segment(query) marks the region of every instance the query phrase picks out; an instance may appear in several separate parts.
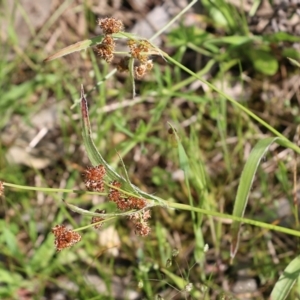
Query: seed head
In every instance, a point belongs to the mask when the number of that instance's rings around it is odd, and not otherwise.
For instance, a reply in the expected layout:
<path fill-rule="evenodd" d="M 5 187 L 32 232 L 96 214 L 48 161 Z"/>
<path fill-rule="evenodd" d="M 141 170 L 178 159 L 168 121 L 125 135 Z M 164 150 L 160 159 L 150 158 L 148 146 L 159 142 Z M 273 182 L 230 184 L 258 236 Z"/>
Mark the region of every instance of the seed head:
<path fill-rule="evenodd" d="M 85 184 L 87 189 L 93 191 L 99 192 L 103 192 L 104 190 L 104 184 L 103 179 L 106 173 L 106 170 L 104 166 L 102 165 L 98 165 L 100 166 L 93 167 L 89 167 L 84 171 L 83 175 Z"/>
<path fill-rule="evenodd" d="M 133 40 L 129 40 L 128 44 L 130 51 L 131 56 L 134 58 L 135 58 L 140 61 L 141 64 L 145 64 L 147 62 L 148 58 L 148 53 L 150 50 L 151 45 L 146 41 L 145 40 L 141 41 L 135 41 L 135 44 Z"/>
<path fill-rule="evenodd" d="M 91 224 L 94 224 L 95 224 L 94 226 L 95 230 L 96 229 L 102 228 L 101 227 L 103 223 L 99 223 L 97 222 L 100 222 L 106 219 L 104 219 L 104 218 L 96 216 L 93 216 L 92 219 Z M 103 214 L 107 211 L 103 210 L 96 209 L 95 212 L 101 214 Z M 99 224 L 97 224 L 94 223 L 98 223 Z"/>
<path fill-rule="evenodd" d="M 54 233 L 55 239 L 54 243 L 56 248 L 58 252 L 64 249 L 72 246 L 79 242 L 81 239 L 81 235 L 74 231 L 66 228 L 64 225 L 56 225 L 52 230 L 53 235 Z"/>
<path fill-rule="evenodd" d="M 129 218 L 132 222 L 134 226 L 134 230 L 136 234 L 142 236 L 146 236 L 150 233 L 151 229 L 147 221 L 151 216 L 149 210 L 146 210 L 142 212 L 135 213 L 129 216 Z"/>
<path fill-rule="evenodd" d="M 145 207 L 146 207 L 147 203 L 147 201 L 146 200 L 142 198 L 132 197 L 128 197 L 127 202 L 128 200 L 130 208 L 128 209 L 141 209 Z"/>
<path fill-rule="evenodd" d="M 98 19 L 98 24 L 102 30 L 105 35 L 110 34 L 117 33 L 123 30 L 124 27 L 122 21 L 116 19 L 112 17 L 110 18 Z"/>
<path fill-rule="evenodd" d="M 108 63 L 109 63 L 113 60 L 114 56 L 113 52 L 114 48 L 110 45 L 107 45 L 102 43 L 96 46 L 96 53 Z"/>
<path fill-rule="evenodd" d="M 146 65 L 142 64 L 138 66 L 136 66 L 134 72 L 135 70 L 135 75 L 137 79 L 141 79 L 146 73 L 147 69 Z"/>
<path fill-rule="evenodd" d="M 108 197 L 110 201 L 117 203 L 121 198 L 121 194 L 119 190 L 118 189 L 110 188 Z M 117 181 L 113 181 L 109 184 L 117 188 L 121 188 L 121 183 Z"/>

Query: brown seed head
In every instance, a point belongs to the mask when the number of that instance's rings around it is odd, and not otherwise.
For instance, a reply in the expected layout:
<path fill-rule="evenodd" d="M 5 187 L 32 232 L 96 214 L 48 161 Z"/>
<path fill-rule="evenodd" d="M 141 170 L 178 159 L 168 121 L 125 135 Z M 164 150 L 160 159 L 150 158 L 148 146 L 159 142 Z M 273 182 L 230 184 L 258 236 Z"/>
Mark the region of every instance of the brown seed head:
<path fill-rule="evenodd" d="M 128 202 L 130 202 L 130 209 L 141 209 L 145 207 L 146 207 L 147 203 L 147 201 L 146 200 L 142 198 L 132 197 L 128 197 Z"/>
<path fill-rule="evenodd" d="M 89 167 L 84 171 L 83 175 L 85 184 L 87 189 L 93 191 L 99 192 L 103 192 L 104 190 L 104 184 L 103 179 L 106 173 L 106 170 L 104 166 L 102 165 L 98 165 L 100 166 L 93 167 Z"/>
<path fill-rule="evenodd" d="M 133 43 L 131 39 L 128 43 L 129 49 L 130 49 L 130 53 L 133 58 L 135 58 L 140 61 L 141 64 L 146 64 L 146 63 L 148 60 L 148 53 L 150 49 L 150 44 L 146 41 L 141 41 Z"/>
<path fill-rule="evenodd" d="M 104 44 L 112 47 L 113 51 L 115 48 L 115 42 L 112 36 L 110 35 L 106 35 L 103 39 L 101 44 Z"/>
<path fill-rule="evenodd" d="M 112 188 L 110 188 L 108 198 L 109 196 L 109 200 L 116 203 L 121 199 L 121 194 L 119 190 Z M 109 184 L 117 188 L 121 188 L 121 183 L 117 181 L 114 181 Z"/>
<path fill-rule="evenodd" d="M 100 222 L 106 219 L 104 219 L 104 218 L 96 216 L 93 216 L 91 222 L 91 224 L 94 224 L 94 228 L 97 229 L 101 228 L 103 223 L 99 223 L 98 222 Z M 95 212 L 98 213 L 103 214 L 107 211 L 103 210 L 96 209 Z M 95 224 L 96 223 L 97 223 L 99 224 Z"/>
<path fill-rule="evenodd" d="M 114 48 L 110 45 L 102 44 L 100 44 L 96 46 L 96 53 L 108 63 L 109 63 L 113 60 L 114 56 L 113 52 Z"/>
<path fill-rule="evenodd" d="M 132 222 L 134 226 L 135 233 L 139 235 L 144 236 L 148 235 L 150 233 L 151 229 L 147 221 L 151 216 L 149 209 L 144 211 L 135 213 L 129 216 L 129 218 Z"/>
<path fill-rule="evenodd" d="M 138 223 L 134 223 L 135 231 L 136 234 L 142 236 L 146 236 L 151 232 L 151 228 L 149 226 L 147 222 L 136 222 Z"/>
<path fill-rule="evenodd" d="M 105 35 L 110 34 L 117 33 L 123 30 L 124 27 L 122 21 L 116 19 L 111 17 L 111 18 L 98 19 L 98 24 L 102 30 Z"/>
<path fill-rule="evenodd" d="M 56 225 L 52 230 L 53 235 L 54 233 L 55 239 L 54 243 L 56 248 L 58 252 L 64 249 L 72 246 L 79 242 L 81 239 L 81 235 L 74 231 L 66 228 L 64 225 Z"/>
<path fill-rule="evenodd" d="M 146 73 L 147 69 L 146 65 L 142 64 L 134 68 L 135 75 L 137 79 L 141 79 Z"/>

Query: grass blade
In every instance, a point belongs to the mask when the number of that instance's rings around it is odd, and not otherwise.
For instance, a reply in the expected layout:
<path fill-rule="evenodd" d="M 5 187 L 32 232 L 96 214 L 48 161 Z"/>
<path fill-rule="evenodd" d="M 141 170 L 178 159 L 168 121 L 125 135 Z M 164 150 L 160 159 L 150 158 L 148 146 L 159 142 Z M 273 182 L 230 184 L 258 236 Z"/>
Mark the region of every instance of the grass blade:
<path fill-rule="evenodd" d="M 83 139 L 87 154 L 93 166 L 104 165 L 106 169 L 107 175 L 110 180 L 118 180 L 121 182 L 125 182 L 125 179 L 115 172 L 105 160 L 98 151 L 91 137 L 91 128 L 89 118 L 87 100 L 85 96 L 83 86 L 81 86 L 81 103 L 82 131 Z"/>
<path fill-rule="evenodd" d="M 272 300 L 283 300 L 287 298 L 291 289 L 300 275 L 300 256 L 297 256 L 297 257 L 293 259 L 285 269 L 283 273 L 278 280 L 275 285 L 271 293 L 270 298 Z"/>
<path fill-rule="evenodd" d="M 243 170 L 240 181 L 234 205 L 233 216 L 238 217 L 243 217 L 248 200 L 250 192 L 251 187 L 259 164 L 261 160 L 265 155 L 269 148 L 271 144 L 280 139 L 276 137 L 271 137 L 259 141 L 252 150 Z M 231 226 L 231 235 L 232 239 L 231 244 L 231 258 L 235 257 L 238 247 L 239 242 L 240 228 L 241 223 L 237 221 L 234 221 Z"/>
<path fill-rule="evenodd" d="M 80 51 L 97 44 L 98 43 L 103 39 L 103 36 L 97 36 L 97 37 L 90 39 L 84 40 L 68 46 L 60 50 L 54 54 L 48 57 L 43 61 L 46 62 L 65 56 L 66 55 L 72 54 L 71 53 Z"/>

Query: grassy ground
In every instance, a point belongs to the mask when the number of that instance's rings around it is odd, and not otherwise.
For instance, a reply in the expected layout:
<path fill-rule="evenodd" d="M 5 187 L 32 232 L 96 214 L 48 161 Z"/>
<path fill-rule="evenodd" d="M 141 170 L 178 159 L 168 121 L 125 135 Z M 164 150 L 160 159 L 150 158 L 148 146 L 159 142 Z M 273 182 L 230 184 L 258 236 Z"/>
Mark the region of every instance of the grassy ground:
<path fill-rule="evenodd" d="M 28 190 L 6 186 L 0 209 L 0 299 L 267 299 L 283 270 L 298 255 L 298 238 L 290 234 L 245 223 L 242 227 L 239 248 L 232 262 L 230 256 L 230 244 L 233 234 L 231 227 L 236 195 L 241 181 L 253 181 L 245 213 L 245 218 L 298 230 L 297 179 L 297 126 L 299 122 L 299 108 L 298 89 L 299 69 L 285 58 L 299 59 L 299 54 L 293 45 L 300 41 L 294 33 L 268 34 L 252 34 L 246 15 L 224 1 L 219 0 L 217 6 L 205 0 L 202 13 L 193 15 L 194 25 L 177 24 L 176 28 L 166 36 L 163 51 L 167 51 L 172 58 L 226 94 L 221 94 L 167 59 L 155 56 L 153 69 L 141 80 L 135 80 L 137 96 L 133 99 L 129 73 L 118 73 L 102 81 L 113 68 L 89 50 L 46 63 L 42 62 L 47 56 L 73 43 L 95 35 L 95 13 L 89 3 L 63 2 L 36 32 L 31 28 L 34 37 L 24 46 L 20 46 L 21 32 L 14 22 L 15 12 L 18 2 L 13 10 L 9 10 L 7 3 L 2 3 L 4 12 L 0 18 L 7 21 L 5 41 L 0 59 L 0 107 L 1 115 L 0 180 L 18 185 L 78 190 L 84 190 L 81 173 L 90 164 L 82 139 L 79 101 L 81 83 L 87 93 L 93 137 L 96 147 L 109 164 L 125 177 L 120 157 L 124 162 L 131 182 L 145 192 L 167 201 L 151 209 L 151 233 L 145 237 L 137 236 L 131 223 L 124 217 L 115 218 L 98 231 L 91 228 L 81 231 L 82 239 L 76 246 L 56 253 L 52 229 L 57 223 L 79 228 L 90 223 L 90 217 L 73 212 L 66 207 L 62 199 L 86 210 L 105 209 L 110 212 L 115 210 L 114 204 L 107 202 L 104 196 L 93 193 L 69 193 L 65 191 Z M 262 160 L 254 177 L 241 177 L 246 161 L 257 163 L 249 154 L 259 141 L 276 135 L 275 130 L 294 143 L 295 147 L 285 143 L 271 145 L 269 150 L 261 155 Z M 66 14 L 76 14 L 84 26 L 74 29 L 71 21 L 65 21 Z M 240 104 L 265 121 L 269 128 L 241 109 Z M 295 285 L 289 295 L 287 299 L 299 299 L 299 286 Z M 180 141 L 170 132 L 169 121 L 175 128 Z M 16 146 L 20 151 L 12 158 L 8 156 Z M 23 16 L 28 25 L 32 22 L 24 9 Z M 36 145 L 33 139 L 46 131 Z M 185 204 L 188 209 L 179 209 L 178 204 Z M 209 214 L 198 212 L 198 208 L 205 209 Z M 232 96 L 237 102 L 232 102 L 226 95 Z M 31 155 L 22 159 L 23 152 Z M 214 212 L 228 214 L 215 216 Z M 13 163 L 18 158 L 20 163 Z"/>

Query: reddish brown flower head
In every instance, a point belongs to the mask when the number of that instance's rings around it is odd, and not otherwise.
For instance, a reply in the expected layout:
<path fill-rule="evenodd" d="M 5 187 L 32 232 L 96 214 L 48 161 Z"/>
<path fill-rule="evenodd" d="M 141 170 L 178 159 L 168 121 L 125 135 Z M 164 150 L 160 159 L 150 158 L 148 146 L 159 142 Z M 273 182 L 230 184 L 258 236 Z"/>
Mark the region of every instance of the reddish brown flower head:
<path fill-rule="evenodd" d="M 141 236 L 145 236 L 149 235 L 150 231 L 151 233 L 151 228 L 149 226 L 147 222 L 136 222 L 138 223 L 134 223 L 135 231 L 136 234 Z"/>
<path fill-rule="evenodd" d="M 53 233 L 55 237 L 55 241 L 54 241 L 56 249 L 58 252 L 64 249 L 72 246 L 79 242 L 81 239 L 81 235 L 74 231 L 66 228 L 64 225 L 57 225 L 52 229 L 52 233 Z"/>
<path fill-rule="evenodd" d="M 104 166 L 102 165 L 101 165 L 94 167 L 90 167 L 85 170 L 83 174 L 85 184 L 87 189 L 93 191 L 99 192 L 103 192 L 104 190 L 104 184 L 103 179 L 106 173 L 106 170 Z"/>
<path fill-rule="evenodd" d="M 1 197 L 4 193 L 4 185 L 2 181 L 0 181 L 0 195 Z"/>
<path fill-rule="evenodd" d="M 147 205 L 147 200 L 142 198 L 135 197 L 129 196 L 129 197 L 125 195 L 118 190 L 111 187 L 108 196 L 110 201 L 115 202 L 117 206 L 117 208 L 123 211 L 128 210 L 145 208 Z M 121 188 L 121 183 L 117 181 L 114 181 L 109 184 L 117 188 Z"/>
<path fill-rule="evenodd" d="M 147 70 L 147 66 L 143 64 L 140 65 L 134 68 L 135 75 L 137 79 L 141 79 L 145 75 Z"/>
<path fill-rule="evenodd" d="M 96 229 L 102 228 L 101 227 L 103 223 L 100 221 L 106 220 L 104 218 L 96 216 L 93 216 L 92 219 L 91 224 L 94 224 L 95 224 L 94 226 L 95 230 Z M 95 212 L 101 214 L 105 214 L 105 212 L 107 211 L 103 210 L 96 209 Z M 97 222 L 101 222 L 102 223 L 100 223 Z M 94 223 L 98 223 L 99 224 L 97 224 Z"/>
<path fill-rule="evenodd" d="M 150 233 L 151 229 L 147 221 L 151 216 L 149 209 L 144 211 L 135 213 L 129 216 L 129 218 L 132 222 L 134 226 L 134 230 L 136 234 L 142 236 L 146 236 Z"/>
<path fill-rule="evenodd" d="M 115 42 L 112 36 L 111 35 L 107 35 L 103 38 L 102 43 L 103 44 L 108 45 L 112 47 L 114 51 L 115 47 Z"/>
<path fill-rule="evenodd" d="M 128 42 L 129 50 L 130 48 L 130 53 L 133 58 L 135 58 L 140 61 L 141 64 L 146 64 L 148 60 L 148 53 L 150 49 L 151 45 L 146 41 L 135 41 L 131 40 Z"/>
<path fill-rule="evenodd" d="M 110 45 L 104 44 L 100 44 L 96 46 L 96 51 L 98 55 L 102 58 L 108 63 L 110 63 L 113 59 L 114 57 L 113 50 L 114 52 L 114 48 Z"/>
<path fill-rule="evenodd" d="M 146 199 L 134 197 L 128 197 L 128 202 L 130 202 L 130 209 L 142 209 L 142 208 L 146 207 L 147 203 Z"/>
<path fill-rule="evenodd" d="M 108 198 L 109 196 L 109 200 L 116 203 L 121 199 L 121 194 L 119 190 L 118 189 L 110 188 Z M 114 181 L 109 184 L 117 188 L 121 188 L 121 183 L 117 181 Z"/>
<path fill-rule="evenodd" d="M 124 27 L 122 21 L 116 19 L 111 17 L 111 18 L 98 19 L 98 24 L 102 30 L 105 35 L 110 34 L 117 33 L 123 30 Z"/>

